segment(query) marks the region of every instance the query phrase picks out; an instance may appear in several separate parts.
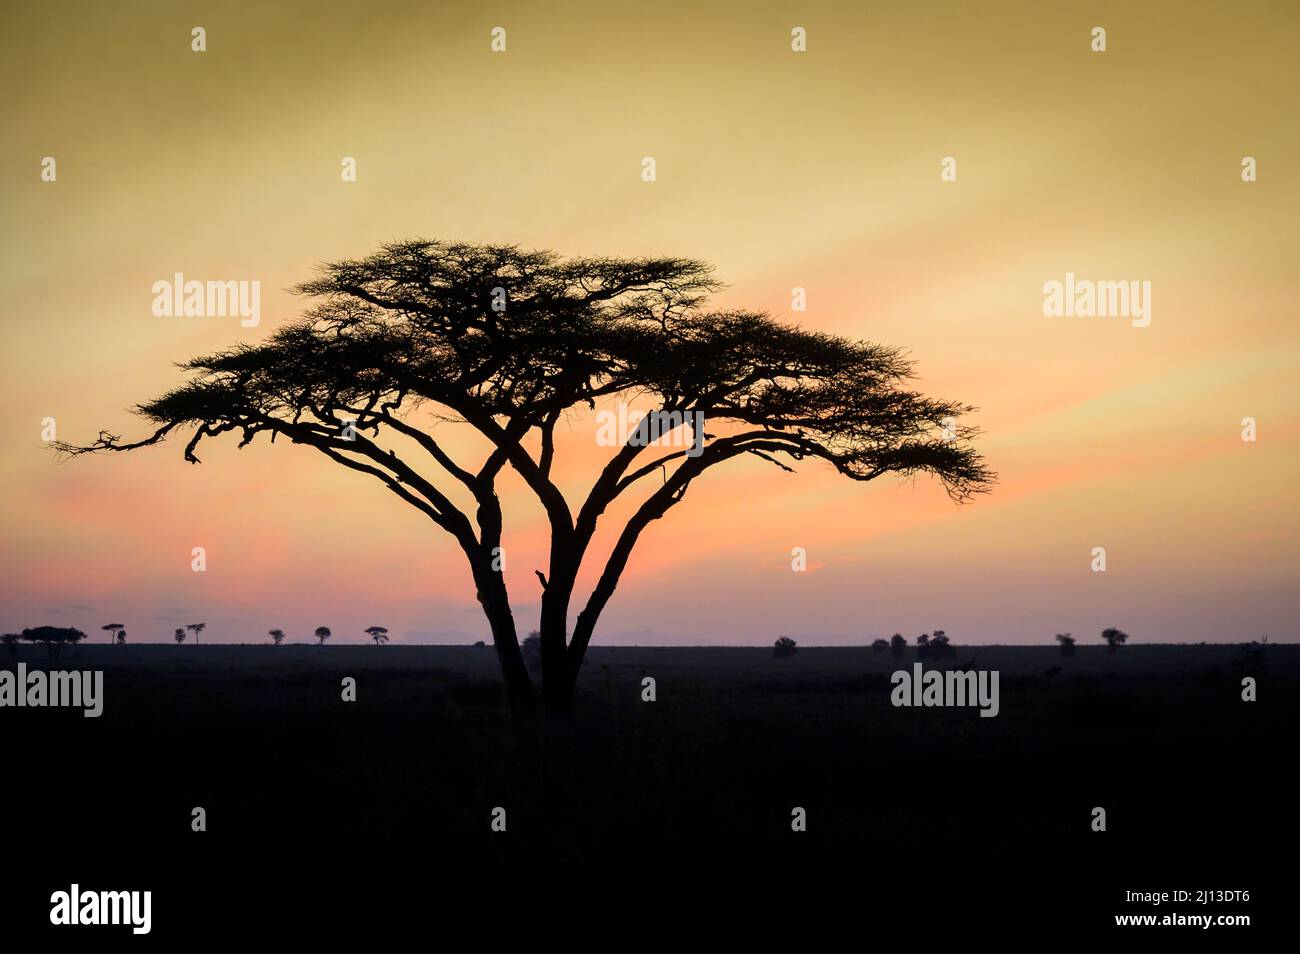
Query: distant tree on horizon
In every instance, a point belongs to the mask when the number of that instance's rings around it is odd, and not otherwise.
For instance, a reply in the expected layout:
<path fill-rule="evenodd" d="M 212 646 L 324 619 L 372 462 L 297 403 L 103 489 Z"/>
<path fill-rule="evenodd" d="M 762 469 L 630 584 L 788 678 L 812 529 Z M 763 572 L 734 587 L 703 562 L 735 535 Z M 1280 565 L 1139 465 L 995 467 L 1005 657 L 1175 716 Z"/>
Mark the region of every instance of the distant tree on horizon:
<path fill-rule="evenodd" d="M 889 641 L 882 638 L 877 638 L 872 642 L 871 647 L 875 652 L 887 652 L 890 647 Z"/>
<path fill-rule="evenodd" d="M 124 630 L 125 626 L 120 623 L 110 623 L 101 627 L 101 629 L 110 633 L 110 644 L 115 644 L 117 641 L 117 636 L 118 632 Z"/>
<path fill-rule="evenodd" d="M 1101 634 L 1101 638 L 1108 644 L 1109 652 L 1114 653 L 1122 645 L 1126 643 L 1129 637 L 1126 633 L 1116 628 L 1106 628 Z"/>
<path fill-rule="evenodd" d="M 907 644 L 906 640 L 901 634 L 897 633 L 893 635 L 890 641 L 891 654 L 896 657 L 900 657 L 904 654 Z"/>
<path fill-rule="evenodd" d="M 117 632 L 116 640 L 116 644 L 120 646 L 125 644 L 127 639 L 127 633 L 125 629 L 122 629 Z"/>
<path fill-rule="evenodd" d="M 200 622 L 201 623 L 190 624 L 185 627 L 194 634 L 194 640 L 196 645 L 199 643 L 199 635 L 203 632 L 206 627 L 206 623 Z"/>
<path fill-rule="evenodd" d="M 1054 638 L 1060 645 L 1061 654 L 1065 656 L 1070 656 L 1074 655 L 1076 643 L 1075 638 L 1069 633 L 1057 633 Z"/>
<path fill-rule="evenodd" d="M 956 652 L 944 630 L 935 630 L 932 635 L 928 647 L 928 656 L 936 659 L 954 657 Z"/>
<path fill-rule="evenodd" d="M 546 567 L 533 570 L 540 586 L 541 696 L 546 712 L 570 712 L 587 646 L 642 534 L 681 501 L 704 472 L 736 460 L 756 458 L 792 472 L 799 463 L 823 463 L 850 480 L 868 482 L 888 474 L 936 476 L 954 502 L 964 502 L 989 489 L 995 478 L 972 445 L 977 429 L 955 422 L 975 409 L 969 405 L 930 398 L 914 389 L 914 363 L 903 349 L 801 328 L 756 311 L 708 308 L 708 297 L 722 288 L 706 262 L 677 257 L 569 258 L 511 245 L 415 240 L 385 243 L 370 257 L 327 264 L 294 291 L 314 299 L 302 315 L 255 343 L 246 342 L 184 363 L 192 379 L 137 407 L 152 432 L 134 442 L 103 430 L 91 444 L 51 443 L 63 455 L 135 450 L 187 431 L 183 457 L 196 464 L 202 441 L 237 432 L 242 447 L 262 436 L 312 448 L 332 463 L 375 480 L 453 538 L 467 561 L 471 586 L 489 623 L 511 706 L 517 712 L 534 710 L 537 696 L 523 658 L 501 560 L 504 518 L 498 490 L 511 470 L 545 512 L 550 537 Z M 555 466 L 557 430 L 574 410 L 634 399 L 651 402 L 650 413 L 632 434 L 596 438 L 612 449 L 581 500 L 565 496 L 570 470 Z M 471 429 L 486 447 L 480 458 L 456 460 L 438 431 L 444 423 Z M 575 591 L 591 560 L 599 560 L 585 605 L 576 605 Z M 597 555 L 598 529 L 623 514 L 608 534 L 612 546 Z"/>
<path fill-rule="evenodd" d="M 286 636 L 281 629 L 273 629 L 267 632 L 272 639 L 273 645 L 277 646 L 281 645 Z"/>
<path fill-rule="evenodd" d="M 326 640 L 331 637 L 332 634 L 330 628 L 325 626 L 320 626 L 315 629 L 314 635 L 319 641 L 319 645 L 323 646 Z"/>
<path fill-rule="evenodd" d="M 386 627 L 378 626 L 372 626 L 363 631 L 370 636 L 377 646 L 389 642 L 388 630 Z"/>
<path fill-rule="evenodd" d="M 798 652 L 797 643 L 793 638 L 786 636 L 782 636 L 775 641 L 773 649 L 773 655 L 777 658 L 783 658 L 794 655 Z"/>
<path fill-rule="evenodd" d="M 85 633 L 76 628 L 66 627 L 56 627 L 48 625 L 24 629 L 20 635 L 20 639 L 33 643 L 40 643 L 45 646 L 50 657 L 55 658 L 59 657 L 65 645 L 70 644 L 74 645 L 85 638 Z"/>
<path fill-rule="evenodd" d="M 521 643 L 521 654 L 527 669 L 532 672 L 540 672 L 542 663 L 541 646 L 541 633 L 537 630 L 532 630 Z"/>
<path fill-rule="evenodd" d="M 185 629 L 181 628 L 176 628 L 174 632 L 174 640 L 178 645 L 183 643 L 186 637 Z"/>

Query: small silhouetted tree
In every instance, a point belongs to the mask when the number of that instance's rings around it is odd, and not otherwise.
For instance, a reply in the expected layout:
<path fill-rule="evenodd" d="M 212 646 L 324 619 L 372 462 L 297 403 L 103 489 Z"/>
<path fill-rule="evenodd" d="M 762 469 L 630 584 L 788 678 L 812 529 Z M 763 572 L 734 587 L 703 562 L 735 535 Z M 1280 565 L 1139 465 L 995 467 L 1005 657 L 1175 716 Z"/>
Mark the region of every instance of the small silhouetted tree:
<path fill-rule="evenodd" d="M 118 631 L 116 639 L 116 645 L 124 645 L 127 640 L 127 631 L 124 629 Z"/>
<path fill-rule="evenodd" d="M 174 632 L 174 640 L 178 645 L 183 643 L 186 637 L 186 631 L 182 628 L 176 628 Z"/>
<path fill-rule="evenodd" d="M 274 629 L 267 632 L 271 638 L 274 645 L 279 646 L 285 638 L 285 635 L 283 631 L 279 629 Z"/>
<path fill-rule="evenodd" d="M 541 639 L 541 632 L 533 629 L 521 643 L 521 651 L 523 660 L 527 669 L 532 672 L 540 672 L 542 662 Z"/>
<path fill-rule="evenodd" d="M 376 645 L 381 645 L 389 641 L 388 630 L 386 627 L 376 626 L 372 626 L 363 631 L 372 638 Z"/>
<path fill-rule="evenodd" d="M 489 624 L 512 706 L 533 709 L 535 692 L 518 643 L 510 595 L 498 563 L 504 522 L 498 491 L 510 469 L 543 508 L 549 529 L 548 566 L 534 571 L 539 581 L 543 704 L 548 711 L 570 712 L 584 653 L 643 533 L 683 499 L 698 477 L 732 461 L 754 457 L 791 472 L 801 462 L 825 464 L 846 478 L 866 482 L 889 474 L 936 476 L 954 501 L 965 501 L 989 488 L 994 478 L 971 444 L 977 430 L 952 423 L 973 408 L 925 396 L 913 388 L 914 365 L 902 349 L 799 328 L 760 312 L 706 307 L 709 295 L 721 288 L 708 263 L 682 258 L 562 258 L 548 251 L 420 239 L 386 244 L 368 258 L 332 263 L 294 290 L 314 299 L 303 315 L 263 339 L 187 361 L 191 380 L 136 408 L 151 423 L 151 433 L 132 443 L 105 431 L 87 447 L 55 441 L 55 450 L 68 455 L 142 448 L 187 431 L 184 458 L 197 464 L 200 442 L 234 432 L 244 447 L 262 435 L 312 449 L 333 463 L 376 481 L 453 538 L 465 556 L 475 593 Z M 655 430 L 692 441 L 646 440 L 647 427 L 612 439 L 613 448 L 580 500 L 565 495 L 571 472 L 555 466 L 557 429 L 574 411 L 633 397 L 651 402 Z M 455 459 L 434 427 L 450 421 L 474 431 L 484 454 L 474 460 Z M 592 559 L 598 561 L 585 605 L 575 605 L 575 589 Z M 594 544 L 607 536 L 613 543 L 603 555 Z M 624 522 L 598 535 L 616 513 Z"/>
<path fill-rule="evenodd" d="M 117 633 L 125 629 L 124 624 L 116 623 L 112 623 L 101 626 L 101 629 L 110 633 L 110 644 L 114 644 L 116 641 Z"/>
<path fill-rule="evenodd" d="M 1110 652 L 1113 653 L 1122 645 L 1126 643 L 1129 637 L 1126 633 L 1116 628 L 1107 628 L 1101 633 L 1101 637 L 1107 644 Z"/>
<path fill-rule="evenodd" d="M 955 657 L 955 650 L 944 630 L 935 630 L 931 637 L 929 644 L 929 657 L 937 659 Z"/>
<path fill-rule="evenodd" d="M 903 657 L 907 645 L 906 640 L 901 634 L 895 633 L 890 641 L 891 654 L 896 657 Z"/>
<path fill-rule="evenodd" d="M 887 652 L 890 646 L 889 641 L 879 637 L 872 642 L 871 647 L 875 652 L 880 653 Z"/>
<path fill-rule="evenodd" d="M 194 634 L 194 640 L 196 645 L 198 644 L 200 635 L 206 627 L 206 623 L 200 622 L 202 623 L 190 624 L 185 627 Z"/>
<path fill-rule="evenodd" d="M 916 654 L 918 659 L 926 658 L 929 654 L 928 649 L 929 640 L 930 638 L 928 634 L 923 634 L 916 638 L 917 649 Z"/>
<path fill-rule="evenodd" d="M 314 635 L 319 641 L 319 645 L 323 646 L 326 640 L 331 637 L 332 633 L 329 627 L 321 626 L 315 629 Z"/>
<path fill-rule="evenodd" d="M 85 633 L 76 628 L 45 626 L 24 629 L 20 635 L 20 639 L 33 643 L 40 643 L 46 647 L 49 655 L 53 658 L 59 657 L 64 647 L 69 644 L 75 644 L 85 638 Z"/>
<path fill-rule="evenodd" d="M 1071 656 L 1075 654 L 1076 639 L 1069 633 L 1057 633 L 1054 638 L 1060 646 L 1060 651 L 1063 656 Z"/>
<path fill-rule="evenodd" d="M 775 658 L 782 658 L 794 655 L 798 652 L 796 641 L 788 636 L 781 636 L 774 642 L 773 654 Z"/>

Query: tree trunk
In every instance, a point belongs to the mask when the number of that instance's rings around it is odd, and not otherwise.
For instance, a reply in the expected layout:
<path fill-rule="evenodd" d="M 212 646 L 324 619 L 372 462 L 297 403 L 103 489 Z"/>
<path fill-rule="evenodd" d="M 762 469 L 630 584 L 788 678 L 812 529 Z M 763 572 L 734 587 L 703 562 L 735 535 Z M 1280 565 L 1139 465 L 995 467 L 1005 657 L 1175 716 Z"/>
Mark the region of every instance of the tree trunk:
<path fill-rule="evenodd" d="M 551 566 L 553 573 L 543 592 L 540 619 L 540 631 L 544 710 L 547 715 L 567 715 L 573 711 L 575 692 L 575 672 L 569 657 L 567 622 L 568 610 L 577 575 L 572 568 L 572 561 L 561 556 L 553 555 Z"/>
<path fill-rule="evenodd" d="M 535 712 L 536 704 L 534 690 L 521 651 L 507 595 L 497 572 L 475 565 L 475 574 L 479 600 L 489 624 L 512 712 L 517 715 Z"/>
<path fill-rule="evenodd" d="M 548 715 L 571 712 L 573 707 L 573 690 L 566 653 L 567 636 L 563 619 L 550 618 L 544 610 L 540 626 L 542 677 L 542 691 L 544 710 Z"/>
<path fill-rule="evenodd" d="M 543 699 L 545 712 L 548 716 L 555 715 L 566 716 L 572 713 L 575 704 L 576 682 L 576 673 L 570 662 L 565 656 L 553 657 L 549 664 L 551 668 L 547 669 L 548 663 L 544 654 L 543 659 Z"/>

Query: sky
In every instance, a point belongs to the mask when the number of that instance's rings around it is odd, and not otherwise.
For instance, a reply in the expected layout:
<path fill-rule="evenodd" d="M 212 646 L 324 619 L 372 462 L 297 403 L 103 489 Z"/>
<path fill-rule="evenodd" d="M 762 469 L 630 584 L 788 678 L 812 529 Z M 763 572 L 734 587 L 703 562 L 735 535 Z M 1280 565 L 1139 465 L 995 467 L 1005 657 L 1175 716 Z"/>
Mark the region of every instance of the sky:
<path fill-rule="evenodd" d="M 1086 644 L 1114 625 L 1140 643 L 1300 638 L 1296 245 L 1300 190 L 1300 10 L 1287 3 L 708 4 L 137 3 L 44 3 L 7 11 L 0 41 L 0 225 L 0 399 L 8 410 L 0 431 L 0 627 L 124 625 L 133 643 L 168 639 L 174 627 L 205 620 L 204 642 L 263 642 L 270 627 L 302 640 L 324 624 L 343 642 L 384 624 L 399 643 L 460 643 L 488 637 L 459 548 L 399 499 L 303 447 L 207 441 L 198 467 L 182 461 L 183 443 L 59 462 L 44 440 L 47 417 L 65 441 L 145 432 L 128 408 L 182 382 L 176 361 L 269 334 L 304 306 L 286 290 L 323 262 L 366 255 L 384 241 L 415 237 L 516 244 L 571 255 L 679 255 L 712 261 L 726 286 L 715 305 L 759 309 L 802 326 L 907 348 L 925 393 L 978 406 L 979 448 L 1001 477 L 993 493 L 959 508 L 934 480 L 850 482 L 815 464 L 789 475 L 756 458 L 716 469 L 645 535 L 595 636 L 595 644 L 835 644 L 944 629 L 956 643 L 1045 644 L 1064 631 Z M 505 484 L 507 579 L 521 632 L 534 625 L 546 542 L 545 517 L 518 481 Z M 260 324 L 244 328 L 237 317 L 155 317 L 152 285 L 175 275 L 262 283 Z M 1150 282 L 1150 321 L 1044 315 L 1044 283 L 1087 280 Z M 590 483 L 601 458 L 591 413 L 567 420 L 556 475 L 572 500 Z M 438 435 L 466 455 L 479 446 L 451 424 Z M 207 571 L 191 570 L 193 547 L 206 548 Z M 794 287 L 806 288 L 807 311 L 791 311 Z M 506 28 L 506 51 L 490 49 L 495 26 Z M 356 182 L 342 181 L 343 157 L 356 160 Z M 807 570 L 792 570 L 792 548 L 806 549 Z M 191 50 L 193 27 L 206 30 L 206 51 Z M 793 28 L 806 30 L 806 52 L 791 50 Z M 1256 181 L 1242 181 L 1243 157 L 1255 158 Z M 1106 572 L 1094 571 L 1094 547 L 1106 548 Z M 55 158 L 56 180 L 42 181 L 44 157 Z M 1106 51 L 1093 51 L 1095 26 L 1106 29 Z M 643 181 L 643 157 L 655 158 L 655 181 Z"/>

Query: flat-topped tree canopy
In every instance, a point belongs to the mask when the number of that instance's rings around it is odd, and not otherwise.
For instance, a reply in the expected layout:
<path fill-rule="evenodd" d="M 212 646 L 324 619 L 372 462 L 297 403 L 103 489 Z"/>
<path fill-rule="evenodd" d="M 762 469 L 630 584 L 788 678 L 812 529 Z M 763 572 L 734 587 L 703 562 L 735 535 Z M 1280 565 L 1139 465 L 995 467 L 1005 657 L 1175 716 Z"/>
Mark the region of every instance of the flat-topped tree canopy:
<path fill-rule="evenodd" d="M 158 442 L 174 430 L 193 430 L 184 453 L 191 462 L 202 439 L 237 431 L 244 446 L 262 432 L 314 447 L 336 462 L 371 475 L 455 536 L 468 557 L 509 681 L 524 673 L 503 581 L 485 560 L 502 535 L 494 479 L 507 464 L 517 471 L 545 507 L 553 531 L 549 573 L 537 572 L 542 584 L 543 687 L 568 695 L 593 625 L 643 527 L 681 499 L 691 481 L 707 468 L 738 455 L 754 454 L 785 468 L 804 458 L 821 459 L 849 478 L 866 481 L 886 473 L 935 475 L 958 502 L 988 489 L 994 477 L 970 444 L 976 430 L 955 422 L 972 407 L 929 398 L 907 387 L 913 364 L 900 349 L 792 327 L 756 311 L 707 309 L 706 298 L 721 288 L 707 263 L 681 258 L 571 258 L 509 246 L 415 240 L 388 244 L 366 259 L 329 264 L 294 291 L 313 300 L 302 316 L 277 330 L 261 345 L 241 345 L 184 363 L 191 381 L 136 409 L 156 426 L 152 435 L 131 444 L 104 432 L 91 446 L 58 445 L 65 453 L 132 449 Z M 566 411 L 622 395 L 635 395 L 667 413 L 680 412 L 708 422 L 697 453 L 670 452 L 632 440 L 617 447 L 576 512 L 550 479 L 555 427 Z M 650 472 L 665 475 L 628 523 L 568 643 L 568 607 L 574 580 L 600 517 L 612 501 Z M 424 405 L 440 420 L 465 421 L 489 440 L 492 451 L 475 467 L 454 460 L 409 413 Z M 414 440 L 430 458 L 414 465 L 378 443 L 388 431 Z M 449 478 L 470 491 L 478 503 L 473 523 L 437 486 Z"/>
<path fill-rule="evenodd" d="M 69 643 L 75 644 L 85 638 L 85 632 L 72 627 L 43 626 L 22 629 L 20 636 L 22 640 L 33 643 L 40 643 L 46 646 L 47 650 L 52 657 L 58 657 L 61 653 L 64 646 Z"/>

